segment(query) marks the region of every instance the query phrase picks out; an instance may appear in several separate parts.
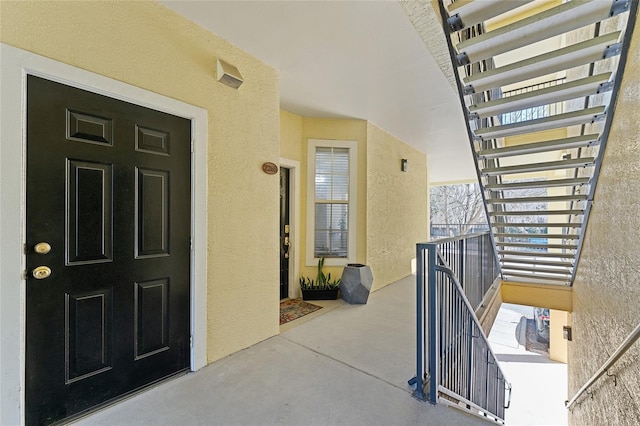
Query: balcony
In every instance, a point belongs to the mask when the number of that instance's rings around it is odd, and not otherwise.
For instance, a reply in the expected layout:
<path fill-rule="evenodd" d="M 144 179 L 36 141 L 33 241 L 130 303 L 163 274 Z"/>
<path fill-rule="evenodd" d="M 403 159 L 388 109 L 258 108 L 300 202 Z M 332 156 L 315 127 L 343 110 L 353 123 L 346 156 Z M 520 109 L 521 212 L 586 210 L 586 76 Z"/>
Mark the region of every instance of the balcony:
<path fill-rule="evenodd" d="M 78 425 L 150 424 L 161 425 L 223 424 L 228 425 L 299 425 L 303 424 L 326 425 L 397 425 L 422 424 L 487 425 L 489 421 L 440 405 L 433 406 L 411 396 L 413 389 L 406 383 L 415 366 L 415 277 L 410 276 L 372 293 L 366 305 L 350 305 L 339 303 L 337 307 L 323 314 L 330 306 L 320 309 L 318 316 L 307 321 L 302 317 L 301 324 L 265 341 L 213 363 L 199 371 L 162 383 L 155 388 L 82 419 Z"/>
<path fill-rule="evenodd" d="M 409 276 L 371 294 L 367 305 L 348 305 L 341 301 L 317 301 L 324 308 L 281 327 L 281 334 L 217 361 L 200 370 L 160 383 L 151 389 L 78 420 L 77 425 L 184 425 L 207 424 L 242 425 L 409 425 L 418 424 L 487 425 L 496 423 L 444 405 L 432 405 L 411 396 L 415 388 L 406 383 L 415 366 L 416 308 L 416 276 Z M 550 381 L 566 380 L 566 376 L 552 377 L 565 367 L 561 364 L 533 356 L 513 347 L 513 319 L 507 316 L 500 327 L 500 319 L 496 323 L 496 337 L 490 339 L 493 349 L 514 386 L 512 407 L 506 411 L 507 424 L 543 419 L 557 424 L 562 415 L 566 416 L 564 397 L 558 397 L 558 392 L 544 392 Z M 557 389 L 567 389 L 565 384 Z"/>

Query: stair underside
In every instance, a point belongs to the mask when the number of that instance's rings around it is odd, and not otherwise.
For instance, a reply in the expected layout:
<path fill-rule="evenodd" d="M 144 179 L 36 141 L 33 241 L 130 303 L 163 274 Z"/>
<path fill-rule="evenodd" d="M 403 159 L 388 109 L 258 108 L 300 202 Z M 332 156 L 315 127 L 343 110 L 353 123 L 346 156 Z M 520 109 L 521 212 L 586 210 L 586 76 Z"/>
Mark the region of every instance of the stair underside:
<path fill-rule="evenodd" d="M 469 106 L 470 113 L 475 114 L 481 118 L 496 116 L 510 112 L 516 111 L 539 106 L 549 105 L 555 103 L 592 95 L 600 93 L 606 89 L 606 84 L 611 76 L 610 72 L 580 79 L 567 83 L 522 93 L 517 95 L 502 98 Z"/>
<path fill-rule="evenodd" d="M 622 71 L 618 65 L 626 59 L 630 37 L 627 28 L 605 33 L 604 28 L 616 28 L 612 25 L 589 27 L 592 35 L 550 51 L 531 50 L 526 46 L 590 25 L 599 23 L 621 13 L 637 9 L 637 4 L 613 0 L 570 1 L 518 19 L 519 8 L 530 1 L 458 0 L 447 6 L 448 16 L 444 16 L 452 36 L 451 58 L 459 73 L 460 95 L 464 104 L 490 226 L 504 278 L 516 280 L 531 279 L 554 284 L 571 284 L 574 276 L 607 136 Z M 510 15 L 508 24 L 484 32 L 484 21 L 498 18 L 505 13 Z M 565 76 L 562 84 L 539 85 L 542 77 L 555 74 Z M 493 56 L 509 53 L 511 58 L 496 68 L 493 64 Z M 520 92 L 502 96 L 506 86 L 510 89 L 523 88 Z M 484 61 L 481 67 L 465 67 L 478 61 Z M 474 26 L 471 33 L 459 30 Z M 602 28 L 602 32 L 593 33 L 593 28 Z M 578 67 L 589 72 L 576 73 Z M 636 22 L 635 18 L 620 22 Z M 479 69 L 485 71 L 466 74 Z M 567 136 L 558 137 L 563 131 Z"/>
<path fill-rule="evenodd" d="M 464 79 L 466 93 L 479 93 L 490 89 L 531 79 L 597 61 L 620 53 L 618 41 L 622 32 L 618 31 L 591 39 L 554 51 L 529 58 L 487 71 L 469 76 Z"/>
<path fill-rule="evenodd" d="M 570 1 L 535 15 L 514 22 L 498 29 L 490 31 L 460 43 L 455 47 L 459 55 L 464 55 L 469 63 L 476 62 L 526 46 L 608 18 L 611 14 L 613 1 L 592 0 L 590 1 Z M 462 60 L 460 65 L 465 64 Z M 474 0 L 478 2 L 483 0 Z"/>

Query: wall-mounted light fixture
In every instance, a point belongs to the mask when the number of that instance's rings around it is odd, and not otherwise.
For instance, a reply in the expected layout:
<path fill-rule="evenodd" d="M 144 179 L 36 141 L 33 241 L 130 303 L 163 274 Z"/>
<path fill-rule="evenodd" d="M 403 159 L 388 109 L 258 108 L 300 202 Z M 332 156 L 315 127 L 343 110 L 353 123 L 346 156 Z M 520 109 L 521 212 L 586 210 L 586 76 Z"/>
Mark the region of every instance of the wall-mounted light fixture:
<path fill-rule="evenodd" d="M 408 159 L 402 159 L 401 162 L 401 171 L 403 172 L 407 172 L 408 170 Z"/>
<path fill-rule="evenodd" d="M 563 338 L 568 341 L 572 341 L 572 330 L 571 326 L 563 326 Z"/>
<path fill-rule="evenodd" d="M 244 81 L 241 75 L 236 67 L 220 59 L 217 59 L 217 80 L 222 83 L 237 90 Z"/>

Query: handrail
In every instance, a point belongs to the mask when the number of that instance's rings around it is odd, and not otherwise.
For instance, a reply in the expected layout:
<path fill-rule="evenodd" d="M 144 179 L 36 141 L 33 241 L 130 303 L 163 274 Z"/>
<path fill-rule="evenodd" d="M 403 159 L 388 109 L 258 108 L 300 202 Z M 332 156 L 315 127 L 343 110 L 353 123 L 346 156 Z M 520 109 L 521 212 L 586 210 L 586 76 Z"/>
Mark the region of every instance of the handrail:
<path fill-rule="evenodd" d="M 499 275 L 499 264 L 489 229 L 485 231 L 437 239 L 421 244 L 426 248 L 432 249 L 439 254 L 436 258 L 443 257 L 461 284 L 466 296 L 470 301 L 474 309 L 478 309 L 489 289 Z"/>
<path fill-rule="evenodd" d="M 440 245 L 450 242 L 458 241 L 489 234 L 489 230 L 485 231 L 473 233 L 457 235 L 449 237 L 432 240 L 423 244 Z"/>
<path fill-rule="evenodd" d="M 459 294 L 464 294 L 464 291 L 459 281 L 453 272 L 448 266 L 436 265 L 435 270 L 446 274 L 454 284 Z M 478 331 L 485 342 L 488 342 L 488 337 L 484 331 L 480 322 L 476 315 L 472 315 L 471 317 L 476 326 Z M 487 347 L 486 348 L 496 362 L 497 369 L 501 372 L 502 377 L 506 377 L 497 360 L 497 357 L 493 351 L 490 344 L 487 343 Z M 470 312 L 475 312 L 468 298 L 462 298 L 463 303 Z M 508 384 L 509 395 L 507 403 L 504 407 L 505 409 L 509 408 L 511 400 L 511 384 L 505 380 L 505 384 Z"/>
<path fill-rule="evenodd" d="M 469 300 L 474 310 L 478 309 L 490 288 L 499 274 L 498 267 L 498 262 L 495 249 L 490 238 L 490 230 L 481 232 L 462 235 L 430 241 L 425 247 L 434 249 L 439 255 L 436 257 L 445 259 L 439 263 L 448 265 L 455 276 L 461 284 L 465 295 Z"/>
<path fill-rule="evenodd" d="M 473 224 L 465 223 L 446 224 L 438 223 L 430 223 L 429 228 L 430 239 L 433 240 L 439 238 L 447 238 L 452 235 L 454 236 L 469 235 L 484 232 L 490 230 L 488 223 L 477 223 Z M 466 228 L 466 232 L 462 231 Z"/>
<path fill-rule="evenodd" d="M 498 275 L 495 259 L 488 232 L 478 234 L 448 238 L 417 245 L 417 306 L 416 375 L 408 383 L 416 386 L 414 396 L 434 404 L 455 400 L 471 412 L 492 418 L 497 422 L 504 423 L 504 409 L 508 408 L 507 393 L 511 395 L 511 386 L 506 380 L 475 313 L 479 303 L 475 301 L 478 292 L 485 292 Z"/>
<path fill-rule="evenodd" d="M 452 270 L 447 266 L 435 265 L 435 271 L 444 274 L 452 285 L 453 293 L 442 287 L 442 294 L 438 298 L 450 299 L 450 307 L 430 305 L 430 309 L 438 309 L 437 316 L 442 318 L 443 314 L 455 321 L 450 325 L 445 325 L 438 321 L 441 335 L 435 338 L 430 337 L 430 359 L 432 363 L 430 367 L 430 401 L 435 404 L 439 392 L 461 402 L 469 407 L 473 406 L 477 410 L 485 415 L 493 416 L 497 422 L 504 422 L 504 410 L 510 406 L 511 385 L 506 379 L 503 371 L 474 312 L 472 305 L 466 297 L 461 285 Z M 509 389 L 509 400 L 505 401 L 505 391 Z M 446 367 L 453 367 L 458 372 L 452 373 Z M 455 318 L 463 322 L 457 324 Z M 471 321 L 467 325 L 467 316 Z M 467 353 L 458 353 L 459 349 Z M 455 330 L 462 332 L 460 336 Z M 459 341 L 462 336 L 465 340 Z M 453 296 L 457 294 L 459 299 Z"/>
<path fill-rule="evenodd" d="M 565 401 L 566 408 L 568 408 L 591 386 L 615 364 L 624 354 L 640 337 L 640 323 L 636 327 L 622 343 L 618 348 L 600 368 L 578 391 L 569 401 Z"/>
<path fill-rule="evenodd" d="M 454 284 L 457 289 L 458 293 L 464 294 L 461 284 L 455 276 L 453 272 L 449 267 L 438 265 L 435 266 L 436 271 L 439 271 L 447 274 Z M 488 341 L 488 338 L 483 329 L 477 317 L 475 315 L 471 317 L 473 321 L 478 327 L 478 330 L 485 341 Z M 474 312 L 474 309 L 471 305 L 468 299 L 464 298 L 463 302 L 469 311 Z M 497 357 L 489 344 L 487 348 L 495 360 Z M 504 374 L 501 368 L 498 367 L 500 371 Z"/>

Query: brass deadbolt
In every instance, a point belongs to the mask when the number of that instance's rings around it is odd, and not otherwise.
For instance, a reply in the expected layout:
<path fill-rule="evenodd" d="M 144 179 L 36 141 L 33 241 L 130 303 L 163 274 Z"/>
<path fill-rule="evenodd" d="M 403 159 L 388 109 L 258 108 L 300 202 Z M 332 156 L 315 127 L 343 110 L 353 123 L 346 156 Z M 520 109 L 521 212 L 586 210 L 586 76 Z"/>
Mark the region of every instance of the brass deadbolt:
<path fill-rule="evenodd" d="M 40 255 L 48 254 L 51 250 L 51 245 L 45 242 L 40 242 L 34 246 L 34 251 L 38 254 L 42 254 Z"/>
<path fill-rule="evenodd" d="M 52 272 L 50 268 L 46 266 L 38 266 L 40 267 L 36 267 L 33 271 L 32 274 L 34 278 L 40 280 L 48 278 L 51 274 Z"/>

